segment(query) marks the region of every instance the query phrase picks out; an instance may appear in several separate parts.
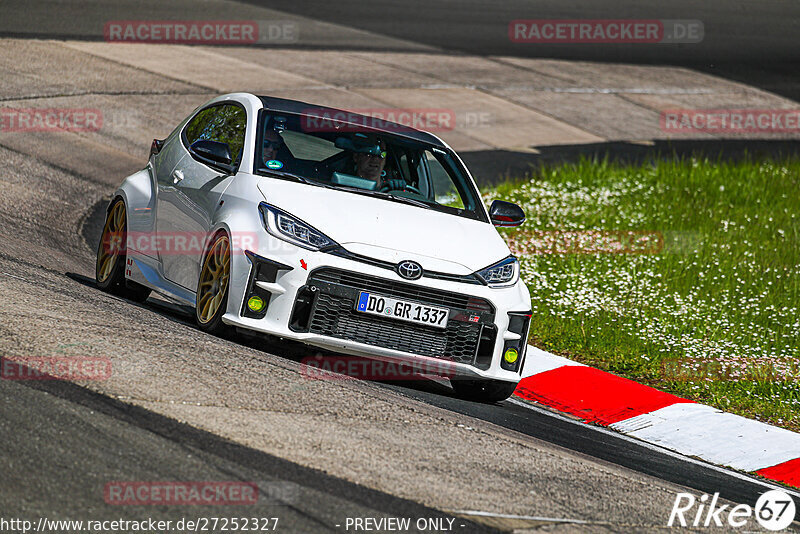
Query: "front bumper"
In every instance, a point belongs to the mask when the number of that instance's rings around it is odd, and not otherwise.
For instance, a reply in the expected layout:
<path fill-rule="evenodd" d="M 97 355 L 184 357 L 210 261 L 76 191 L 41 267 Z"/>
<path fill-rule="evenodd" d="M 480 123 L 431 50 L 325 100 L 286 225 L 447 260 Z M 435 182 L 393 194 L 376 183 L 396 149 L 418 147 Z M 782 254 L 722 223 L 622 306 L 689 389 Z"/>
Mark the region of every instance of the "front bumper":
<path fill-rule="evenodd" d="M 294 340 L 325 349 L 353 355 L 396 362 L 408 362 L 426 369 L 439 369 L 443 375 L 518 381 L 523 365 L 529 323 L 530 297 L 527 289 L 521 281 L 511 287 L 497 288 L 442 279 L 424 278 L 414 281 L 405 280 L 392 270 L 333 254 L 303 250 L 288 244 L 271 244 L 269 249 L 233 255 L 228 310 L 222 319 L 225 323 L 254 331 Z M 449 309 L 450 313 L 446 330 L 355 312 L 355 301 L 360 290 Z M 267 302 L 266 308 L 257 314 L 247 309 L 247 300 L 255 293 Z M 516 348 L 519 356 L 513 364 L 503 363 L 503 354 L 510 348 Z"/>

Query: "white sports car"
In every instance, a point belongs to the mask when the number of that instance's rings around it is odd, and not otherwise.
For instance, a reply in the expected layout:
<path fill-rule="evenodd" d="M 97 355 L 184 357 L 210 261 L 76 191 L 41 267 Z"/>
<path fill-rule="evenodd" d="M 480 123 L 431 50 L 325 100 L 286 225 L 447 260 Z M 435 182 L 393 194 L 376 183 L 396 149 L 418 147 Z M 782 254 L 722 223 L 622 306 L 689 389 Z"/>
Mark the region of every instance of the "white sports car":
<path fill-rule="evenodd" d="M 194 308 L 199 328 L 215 334 L 231 326 L 293 340 L 340 353 L 440 370 L 461 397 L 486 401 L 504 400 L 512 393 L 522 373 L 531 311 L 530 296 L 519 275 L 519 264 L 493 226 L 517 226 L 524 221 L 524 212 L 514 204 L 495 200 L 487 212 L 475 183 L 458 155 L 437 136 L 393 123 L 296 101 L 239 93 L 220 96 L 196 109 L 165 140 L 153 140 L 148 166 L 125 179 L 110 203 L 97 257 L 96 279 L 101 288 L 142 302 L 152 291 Z"/>

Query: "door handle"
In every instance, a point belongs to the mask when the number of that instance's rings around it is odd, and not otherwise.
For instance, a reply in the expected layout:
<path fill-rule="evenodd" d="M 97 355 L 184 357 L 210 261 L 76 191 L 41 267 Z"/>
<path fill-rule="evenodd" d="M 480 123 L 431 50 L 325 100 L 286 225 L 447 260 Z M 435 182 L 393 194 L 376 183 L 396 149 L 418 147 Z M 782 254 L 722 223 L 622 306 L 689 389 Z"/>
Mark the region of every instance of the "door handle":
<path fill-rule="evenodd" d="M 183 180 L 184 179 L 184 175 L 182 171 L 177 169 L 175 169 L 172 173 L 171 175 L 173 179 L 173 183 L 176 184 Z"/>

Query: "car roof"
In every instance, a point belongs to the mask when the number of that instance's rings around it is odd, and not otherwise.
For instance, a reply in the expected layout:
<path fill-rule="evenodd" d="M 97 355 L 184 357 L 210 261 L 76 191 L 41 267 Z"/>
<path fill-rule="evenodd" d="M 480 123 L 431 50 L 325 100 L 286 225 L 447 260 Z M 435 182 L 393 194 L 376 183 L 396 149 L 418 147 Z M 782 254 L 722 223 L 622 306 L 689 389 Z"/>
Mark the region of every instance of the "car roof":
<path fill-rule="evenodd" d="M 343 113 L 349 120 L 340 121 L 361 126 L 366 130 L 370 130 L 408 138 L 435 146 L 441 149 L 446 149 L 445 145 L 434 135 L 408 126 L 382 119 L 379 122 L 387 127 L 371 127 L 367 126 L 376 120 L 370 116 L 320 105 L 310 104 L 305 102 L 268 96 L 258 96 L 266 110 L 297 114 L 308 116 L 336 117 Z"/>

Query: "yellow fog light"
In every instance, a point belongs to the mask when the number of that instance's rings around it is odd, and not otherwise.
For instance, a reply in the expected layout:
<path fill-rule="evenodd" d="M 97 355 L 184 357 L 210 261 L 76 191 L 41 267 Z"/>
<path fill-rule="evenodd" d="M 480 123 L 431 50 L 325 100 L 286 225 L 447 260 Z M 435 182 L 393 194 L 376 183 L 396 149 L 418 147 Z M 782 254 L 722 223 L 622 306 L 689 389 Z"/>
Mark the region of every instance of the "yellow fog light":
<path fill-rule="evenodd" d="M 519 354 L 517 348 L 510 348 L 505 351 L 504 359 L 507 363 L 512 364 L 516 362 L 518 358 Z"/>
<path fill-rule="evenodd" d="M 264 309 L 265 305 L 265 301 L 261 297 L 257 296 L 252 296 L 248 301 L 247 305 L 250 310 L 256 313 L 260 312 Z"/>

